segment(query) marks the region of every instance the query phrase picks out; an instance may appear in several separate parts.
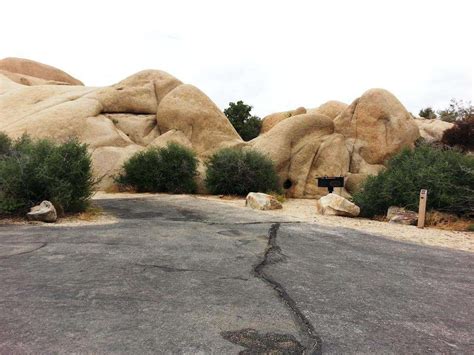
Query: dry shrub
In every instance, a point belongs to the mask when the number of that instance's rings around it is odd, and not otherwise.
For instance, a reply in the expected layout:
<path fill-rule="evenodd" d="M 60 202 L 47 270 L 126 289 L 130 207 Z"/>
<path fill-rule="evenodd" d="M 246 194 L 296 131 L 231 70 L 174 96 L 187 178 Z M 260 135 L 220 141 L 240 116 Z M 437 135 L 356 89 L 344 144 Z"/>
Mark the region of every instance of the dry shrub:
<path fill-rule="evenodd" d="M 472 219 L 456 216 L 458 215 L 436 211 L 431 211 L 427 213 L 425 225 L 428 226 L 448 230 L 465 231 L 469 229 L 472 224 Z"/>

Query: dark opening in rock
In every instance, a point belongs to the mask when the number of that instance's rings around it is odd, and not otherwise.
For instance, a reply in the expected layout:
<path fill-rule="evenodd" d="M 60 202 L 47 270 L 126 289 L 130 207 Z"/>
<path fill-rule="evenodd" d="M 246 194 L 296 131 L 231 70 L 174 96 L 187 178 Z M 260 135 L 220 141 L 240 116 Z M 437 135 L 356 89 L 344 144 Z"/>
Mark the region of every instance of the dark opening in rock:
<path fill-rule="evenodd" d="M 286 179 L 283 184 L 283 188 L 286 189 L 287 189 L 291 188 L 293 183 L 292 182 L 290 179 Z"/>

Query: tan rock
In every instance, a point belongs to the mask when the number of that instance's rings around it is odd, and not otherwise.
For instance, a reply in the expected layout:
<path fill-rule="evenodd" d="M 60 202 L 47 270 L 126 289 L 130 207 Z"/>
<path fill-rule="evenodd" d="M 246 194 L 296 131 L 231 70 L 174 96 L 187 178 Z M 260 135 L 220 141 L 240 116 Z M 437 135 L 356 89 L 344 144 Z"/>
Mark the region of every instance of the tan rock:
<path fill-rule="evenodd" d="M 136 153 L 144 148 L 137 145 L 130 145 L 126 147 L 118 147 L 110 146 L 93 149 L 91 153 L 93 164 L 93 172 L 95 177 L 100 179 L 96 189 L 103 190 L 107 190 L 115 185 L 114 179 L 122 170 L 122 164 Z"/>
<path fill-rule="evenodd" d="M 351 194 L 353 194 L 359 191 L 360 191 L 361 187 L 369 175 L 365 174 L 350 174 L 346 177 L 345 182 L 345 187 L 347 191 Z"/>
<path fill-rule="evenodd" d="M 290 120 L 285 120 L 281 122 L 271 130 L 250 142 L 249 147 L 263 153 L 273 160 L 282 183 L 289 181 L 291 187 L 287 190 L 287 194 L 292 197 L 304 197 L 308 185 L 314 185 L 315 181 L 310 181 L 313 177 L 309 174 L 314 163 L 317 167 L 319 163 L 315 163 L 315 158 L 321 145 L 326 137 L 332 134 L 334 130 L 334 126 L 332 120 L 325 116 L 320 115 L 302 114 L 294 117 Z"/>
<path fill-rule="evenodd" d="M 57 221 L 57 213 L 55 208 L 53 204 L 49 201 L 44 200 L 46 201 L 42 201 L 40 205 L 35 206 L 31 208 L 27 215 L 28 220 L 46 222 L 51 223 Z"/>
<path fill-rule="evenodd" d="M 170 143 L 176 143 L 188 148 L 192 149 L 193 148 L 192 144 L 183 132 L 173 129 L 159 136 L 153 140 L 150 144 L 150 146 L 154 146 L 159 148 L 166 147 Z"/>
<path fill-rule="evenodd" d="M 408 225 L 416 225 L 418 220 L 418 215 L 416 212 L 404 209 L 404 208 L 393 206 L 392 206 L 388 208 L 386 217 L 389 221 L 389 223 L 392 223 Z"/>
<path fill-rule="evenodd" d="M 317 108 L 308 110 L 308 113 L 322 114 L 332 119 L 334 119 L 348 107 L 348 105 L 342 102 L 334 100 L 331 100 L 321 105 Z"/>
<path fill-rule="evenodd" d="M 118 114 L 105 114 L 104 116 L 111 120 L 117 129 L 122 132 L 132 141 L 136 144 L 145 146 L 159 136 L 159 131 L 157 128 L 156 119 L 156 115 Z"/>
<path fill-rule="evenodd" d="M 303 107 L 296 108 L 298 109 L 282 112 L 274 113 L 263 118 L 262 123 L 260 134 L 263 134 L 267 132 L 276 125 L 281 122 L 287 119 L 288 118 L 307 113 L 305 108 Z"/>
<path fill-rule="evenodd" d="M 43 79 L 49 81 L 54 81 L 74 85 L 83 85 L 83 83 L 61 70 L 45 64 L 26 59 L 18 58 L 5 58 L 0 61 L 0 70 L 18 74 L 23 74 L 32 77 Z"/>
<path fill-rule="evenodd" d="M 446 122 L 439 119 L 415 119 L 415 123 L 417 124 L 420 131 L 420 134 L 422 138 L 429 142 L 440 142 L 442 138 L 445 131 L 453 127 L 455 125 L 452 123 Z"/>
<path fill-rule="evenodd" d="M 338 195 L 334 193 L 331 193 L 319 199 L 316 203 L 316 210 L 318 214 L 329 215 L 345 216 L 354 217 L 358 216 L 360 212 L 360 208 L 356 205 L 343 197 Z"/>
<path fill-rule="evenodd" d="M 251 208 L 261 210 L 268 210 L 281 209 L 282 205 L 275 197 L 264 193 L 251 192 L 247 195 L 246 200 L 246 206 Z"/>
<path fill-rule="evenodd" d="M 161 132 L 165 133 L 171 130 L 181 131 L 191 143 L 198 155 L 208 155 L 220 148 L 242 144 L 242 140 L 228 119 L 212 101 L 207 96 L 194 86 L 190 85 L 180 85 L 165 96 L 162 100 L 158 108 L 157 117 L 158 126 Z"/>
<path fill-rule="evenodd" d="M 419 136 L 419 130 L 414 120 L 398 99 L 389 92 L 383 89 L 371 89 L 364 93 L 361 97 L 357 99 L 343 112 L 334 120 L 335 130 L 346 137 L 346 144 L 351 154 L 355 152 L 367 163 L 371 165 L 381 165 L 389 158 L 406 146 L 411 147 Z M 351 167 L 351 172 L 359 173 L 359 167 Z"/>

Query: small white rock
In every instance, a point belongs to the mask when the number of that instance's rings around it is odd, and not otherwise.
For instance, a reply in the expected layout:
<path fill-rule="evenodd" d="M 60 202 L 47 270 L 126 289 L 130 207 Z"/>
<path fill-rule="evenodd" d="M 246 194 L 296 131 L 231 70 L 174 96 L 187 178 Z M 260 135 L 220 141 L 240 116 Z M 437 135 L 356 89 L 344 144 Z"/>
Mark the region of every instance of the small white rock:
<path fill-rule="evenodd" d="M 356 205 L 345 198 L 334 193 L 329 193 L 329 194 L 319 199 L 316 204 L 316 209 L 317 213 L 324 215 L 328 215 L 347 216 L 354 217 L 358 216 L 360 212 L 360 208 Z"/>
<path fill-rule="evenodd" d="M 281 209 L 282 205 L 275 197 L 267 194 L 251 192 L 247 195 L 246 200 L 246 206 L 254 209 L 263 210 L 268 210 Z"/>
<path fill-rule="evenodd" d="M 57 214 L 55 208 L 51 202 L 45 200 L 39 205 L 32 207 L 27 214 L 27 218 L 30 220 L 48 222 L 55 222 L 57 219 Z"/>

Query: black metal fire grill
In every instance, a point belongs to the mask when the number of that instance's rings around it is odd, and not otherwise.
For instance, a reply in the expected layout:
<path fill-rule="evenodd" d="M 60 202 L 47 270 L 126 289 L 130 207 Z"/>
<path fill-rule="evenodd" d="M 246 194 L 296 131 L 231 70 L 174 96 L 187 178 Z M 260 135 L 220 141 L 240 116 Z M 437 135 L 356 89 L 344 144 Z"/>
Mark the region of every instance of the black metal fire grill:
<path fill-rule="evenodd" d="M 318 177 L 317 179 L 318 183 L 318 187 L 324 187 L 328 188 L 329 193 L 333 192 L 335 187 L 343 187 L 344 185 L 344 177 L 331 177 L 326 176 L 322 177 Z"/>

